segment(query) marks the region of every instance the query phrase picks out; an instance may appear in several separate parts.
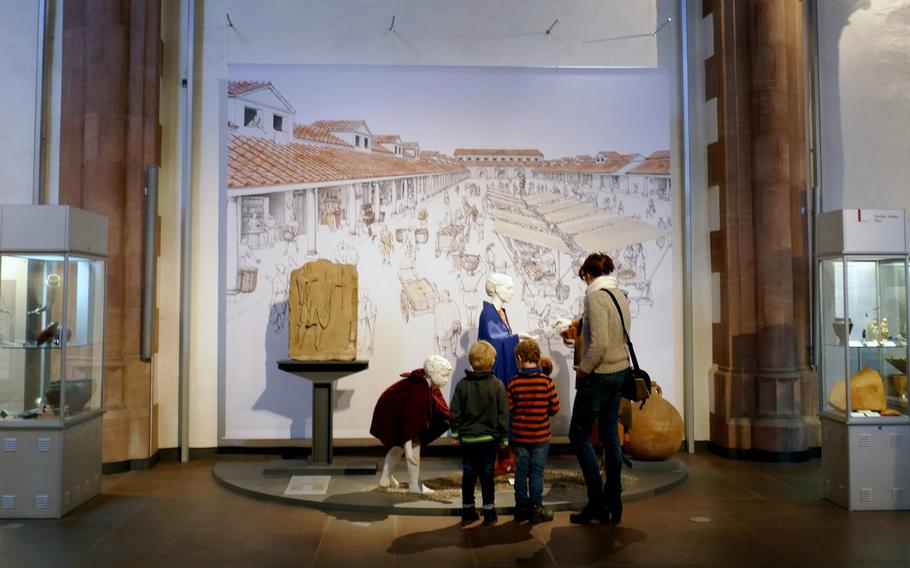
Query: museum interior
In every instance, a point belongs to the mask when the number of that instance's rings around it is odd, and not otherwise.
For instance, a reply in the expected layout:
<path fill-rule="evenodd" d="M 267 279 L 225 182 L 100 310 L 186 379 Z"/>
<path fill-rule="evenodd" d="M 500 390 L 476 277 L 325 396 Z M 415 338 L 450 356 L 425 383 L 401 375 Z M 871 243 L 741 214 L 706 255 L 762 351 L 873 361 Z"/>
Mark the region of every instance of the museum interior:
<path fill-rule="evenodd" d="M 907 566 L 910 558 L 910 437 L 907 371 L 910 311 L 910 3 L 906 0 L 267 0 L 3 0 L 0 4 L 0 100 L 4 109 L 0 148 L 0 566 L 401 566 Z"/>

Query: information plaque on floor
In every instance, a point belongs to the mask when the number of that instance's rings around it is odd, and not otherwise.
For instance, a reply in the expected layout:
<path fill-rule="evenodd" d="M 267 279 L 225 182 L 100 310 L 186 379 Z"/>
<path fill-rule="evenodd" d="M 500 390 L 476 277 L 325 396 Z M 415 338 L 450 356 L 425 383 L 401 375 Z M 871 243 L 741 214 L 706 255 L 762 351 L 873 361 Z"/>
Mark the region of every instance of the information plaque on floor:
<path fill-rule="evenodd" d="M 327 495 L 329 484 L 332 476 L 324 475 L 318 475 L 316 476 L 293 476 L 291 477 L 284 494 L 289 496 L 298 495 Z"/>

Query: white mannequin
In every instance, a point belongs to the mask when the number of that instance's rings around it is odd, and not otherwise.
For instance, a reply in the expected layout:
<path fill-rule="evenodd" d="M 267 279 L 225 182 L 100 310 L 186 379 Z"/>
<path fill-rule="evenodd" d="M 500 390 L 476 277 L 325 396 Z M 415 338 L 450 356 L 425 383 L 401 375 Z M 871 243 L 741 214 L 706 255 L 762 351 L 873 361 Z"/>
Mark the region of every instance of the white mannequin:
<path fill-rule="evenodd" d="M 497 311 L 501 310 L 505 304 L 511 300 L 514 294 L 514 286 L 512 278 L 506 274 L 498 273 L 491 273 L 486 282 L 486 290 L 487 294 L 490 298 L 490 303 L 495 307 Z M 516 332 L 520 339 L 525 340 L 536 340 L 536 337 L 524 332 Z"/>
<path fill-rule="evenodd" d="M 404 447 L 397 446 L 390 448 L 385 458 L 379 486 L 386 488 L 390 486 L 399 487 L 399 483 L 392 474 L 393 470 L 404 454 L 409 474 L 409 492 L 422 494 L 434 492 L 419 481 L 420 465 L 420 444 L 418 439 L 413 439 L 405 442 Z M 453 372 L 453 368 L 450 362 L 440 355 L 431 355 L 424 363 L 426 378 L 431 388 L 435 386 L 441 389 L 447 385 Z"/>

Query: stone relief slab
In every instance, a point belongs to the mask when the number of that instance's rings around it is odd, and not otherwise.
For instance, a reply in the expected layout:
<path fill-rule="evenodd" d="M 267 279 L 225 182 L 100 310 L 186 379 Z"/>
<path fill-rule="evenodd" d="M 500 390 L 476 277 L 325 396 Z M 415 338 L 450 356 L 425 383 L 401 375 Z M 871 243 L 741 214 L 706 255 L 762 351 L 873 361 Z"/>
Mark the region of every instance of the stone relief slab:
<path fill-rule="evenodd" d="M 325 259 L 319 259 L 305 264 L 291 273 L 288 301 L 290 325 L 288 354 L 290 358 L 304 361 L 327 360 L 355 360 L 357 351 L 358 309 L 358 280 L 356 266 L 349 264 L 337 264 Z"/>

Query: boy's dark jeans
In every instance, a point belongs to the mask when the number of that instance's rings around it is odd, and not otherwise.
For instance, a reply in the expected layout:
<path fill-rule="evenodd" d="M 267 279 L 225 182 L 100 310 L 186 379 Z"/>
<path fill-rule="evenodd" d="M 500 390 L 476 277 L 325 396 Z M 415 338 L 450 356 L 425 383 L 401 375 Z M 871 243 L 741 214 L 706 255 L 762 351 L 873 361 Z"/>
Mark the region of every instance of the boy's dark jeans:
<path fill-rule="evenodd" d="M 606 374 L 591 374 L 577 382 L 575 399 L 569 432 L 569 437 L 585 479 L 589 504 L 596 507 L 612 506 L 619 501 L 621 490 L 621 480 L 622 454 L 617 427 L 617 418 L 621 395 L 621 388 L 627 371 L 624 370 L 616 373 Z M 606 483 L 602 485 L 599 464 L 590 439 L 590 435 L 595 418 L 598 419 L 599 435 L 604 444 Z"/>
<path fill-rule="evenodd" d="M 494 465 L 498 447 L 495 442 L 484 442 L 480 443 L 462 443 L 463 461 L 462 500 L 464 506 L 474 506 L 474 491 L 477 480 L 480 480 L 482 495 L 483 505 L 491 507 L 494 503 L 495 490 L 494 485 Z"/>
<path fill-rule="evenodd" d="M 532 444 L 521 444 L 517 443 L 514 445 L 516 453 L 515 496 L 516 506 L 541 506 L 543 491 L 543 475 L 549 451 L 549 441 Z"/>

